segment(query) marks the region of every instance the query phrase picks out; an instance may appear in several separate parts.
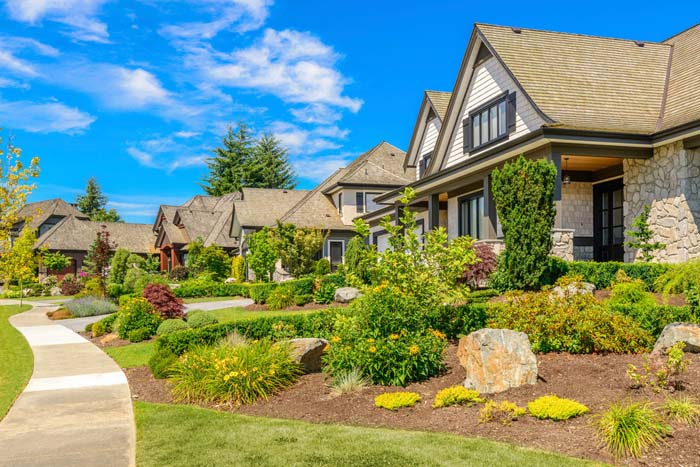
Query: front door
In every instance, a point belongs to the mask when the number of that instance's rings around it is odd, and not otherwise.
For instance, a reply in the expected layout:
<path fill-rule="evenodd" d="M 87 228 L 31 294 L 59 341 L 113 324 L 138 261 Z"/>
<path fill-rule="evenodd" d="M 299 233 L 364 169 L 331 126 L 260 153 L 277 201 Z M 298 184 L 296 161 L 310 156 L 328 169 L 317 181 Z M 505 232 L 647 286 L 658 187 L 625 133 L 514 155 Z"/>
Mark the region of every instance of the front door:
<path fill-rule="evenodd" d="M 342 264 L 343 260 L 344 248 L 344 242 L 339 240 L 329 240 L 329 253 L 332 272 L 336 270 L 338 265 Z"/>
<path fill-rule="evenodd" d="M 596 261 L 624 261 L 624 228 L 623 205 L 623 182 L 621 178 L 612 181 L 594 185 L 594 257 Z"/>

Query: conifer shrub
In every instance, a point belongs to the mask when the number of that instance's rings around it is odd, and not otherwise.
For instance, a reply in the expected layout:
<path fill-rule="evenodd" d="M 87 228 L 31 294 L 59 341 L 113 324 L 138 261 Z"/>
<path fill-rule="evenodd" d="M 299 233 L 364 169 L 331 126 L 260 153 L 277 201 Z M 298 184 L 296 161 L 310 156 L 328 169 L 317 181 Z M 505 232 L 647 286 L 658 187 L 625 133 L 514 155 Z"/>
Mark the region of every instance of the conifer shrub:
<path fill-rule="evenodd" d="M 246 278 L 246 268 L 245 259 L 243 256 L 237 255 L 232 258 L 231 269 L 231 277 L 235 279 L 237 283 L 241 283 L 245 282 Z"/>
<path fill-rule="evenodd" d="M 463 386 L 452 386 L 439 391 L 436 395 L 433 404 L 433 408 L 441 408 L 456 405 L 469 405 L 486 402 L 485 401 L 476 390 L 467 389 Z"/>

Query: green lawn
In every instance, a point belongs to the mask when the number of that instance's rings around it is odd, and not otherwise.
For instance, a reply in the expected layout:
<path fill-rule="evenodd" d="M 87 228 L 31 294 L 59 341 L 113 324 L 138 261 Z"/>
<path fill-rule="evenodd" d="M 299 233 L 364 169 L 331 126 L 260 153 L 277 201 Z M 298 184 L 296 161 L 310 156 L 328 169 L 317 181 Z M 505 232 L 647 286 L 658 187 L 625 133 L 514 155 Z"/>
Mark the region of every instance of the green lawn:
<path fill-rule="evenodd" d="M 189 406 L 156 404 L 135 402 L 135 411 L 137 430 L 137 462 L 140 467 L 157 466 L 276 466 L 296 467 L 301 466 L 367 467 L 372 466 L 392 467 L 419 466 L 542 466 L 591 466 L 596 464 L 552 454 L 489 441 L 444 434 L 321 424 L 237 415 Z"/>
<path fill-rule="evenodd" d="M 192 304 L 206 302 L 215 302 L 232 300 L 239 299 L 243 298 L 239 296 L 228 296 L 226 297 L 199 297 L 185 298 L 183 299 L 184 303 L 188 304 Z"/>
<path fill-rule="evenodd" d="M 0 420 L 4 417 L 18 396 L 23 390 L 31 376 L 33 369 L 33 352 L 24 338 L 15 328 L 11 326 L 8 320 L 10 316 L 30 309 L 30 305 L 9 305 L 0 307 Z"/>
<path fill-rule="evenodd" d="M 114 347 L 107 347 L 102 349 L 123 368 L 129 368 L 147 365 L 149 360 L 155 349 L 155 342 L 142 342 L 144 343 L 127 344 L 129 345 Z"/>
<path fill-rule="evenodd" d="M 199 312 L 209 314 L 217 318 L 219 322 L 240 321 L 238 320 L 249 319 L 264 317 L 271 317 L 286 316 L 294 314 L 303 314 L 320 311 L 321 310 L 283 311 L 248 311 L 239 307 L 234 307 L 230 308 L 225 308 L 217 310 L 205 311 Z"/>

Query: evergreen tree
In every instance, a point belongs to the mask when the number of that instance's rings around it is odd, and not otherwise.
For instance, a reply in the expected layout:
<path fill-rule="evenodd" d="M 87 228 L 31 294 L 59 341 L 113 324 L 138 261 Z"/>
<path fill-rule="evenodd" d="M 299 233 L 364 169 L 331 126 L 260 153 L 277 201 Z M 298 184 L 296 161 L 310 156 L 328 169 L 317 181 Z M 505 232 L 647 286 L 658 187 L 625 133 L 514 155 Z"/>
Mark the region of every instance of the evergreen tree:
<path fill-rule="evenodd" d="M 292 189 L 296 186 L 295 175 L 294 171 L 288 159 L 288 152 L 286 148 L 282 147 L 280 142 L 274 135 L 266 134 L 261 137 L 256 143 L 250 160 L 245 169 L 245 186 L 249 187 L 262 188 Z"/>
<path fill-rule="evenodd" d="M 102 192 L 97 180 L 93 177 L 88 180 L 84 195 L 79 195 L 75 198 L 78 210 L 87 216 L 91 221 L 106 222 L 123 222 L 118 213 L 113 209 L 106 210 L 107 198 Z"/>
<path fill-rule="evenodd" d="M 207 163 L 209 170 L 209 175 L 202 180 L 206 183 L 201 186 L 209 196 L 220 196 L 241 190 L 244 185 L 244 179 L 245 169 L 253 152 L 253 141 L 248 128 L 244 123 L 240 123 L 236 129 L 229 127 L 226 136 L 222 139 L 223 147 L 219 147 L 214 150 L 214 156 L 208 159 Z"/>

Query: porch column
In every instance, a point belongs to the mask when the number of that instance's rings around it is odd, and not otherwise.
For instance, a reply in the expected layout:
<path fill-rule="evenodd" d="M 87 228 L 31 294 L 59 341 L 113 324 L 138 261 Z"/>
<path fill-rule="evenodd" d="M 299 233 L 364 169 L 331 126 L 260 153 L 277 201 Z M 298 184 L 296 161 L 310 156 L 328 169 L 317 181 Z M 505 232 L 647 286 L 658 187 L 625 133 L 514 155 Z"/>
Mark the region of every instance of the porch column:
<path fill-rule="evenodd" d="M 428 218 L 429 230 L 431 231 L 440 226 L 440 209 L 439 194 L 429 195 L 428 204 Z"/>
<path fill-rule="evenodd" d="M 556 166 L 556 174 L 554 190 L 554 201 L 556 212 L 554 227 L 556 229 L 562 228 L 562 186 L 561 152 L 558 149 L 552 148 L 550 152 L 549 160 Z"/>
<path fill-rule="evenodd" d="M 161 248 L 160 253 L 160 270 L 163 271 L 167 271 L 167 254 L 164 249 Z"/>
<path fill-rule="evenodd" d="M 493 197 L 492 182 L 492 178 L 490 174 L 484 177 L 483 182 L 484 209 L 483 218 L 483 224 L 484 228 L 483 233 L 485 239 L 497 239 L 497 214 L 495 201 Z"/>
<path fill-rule="evenodd" d="M 173 268 L 178 265 L 179 265 L 179 261 L 177 255 L 176 249 L 175 248 L 171 248 L 170 252 L 171 260 L 171 264 L 172 268 Z"/>

